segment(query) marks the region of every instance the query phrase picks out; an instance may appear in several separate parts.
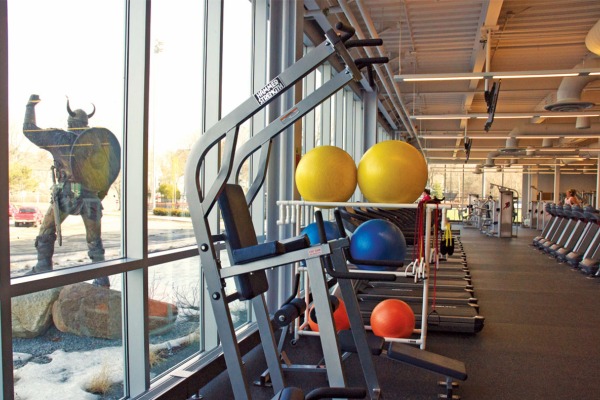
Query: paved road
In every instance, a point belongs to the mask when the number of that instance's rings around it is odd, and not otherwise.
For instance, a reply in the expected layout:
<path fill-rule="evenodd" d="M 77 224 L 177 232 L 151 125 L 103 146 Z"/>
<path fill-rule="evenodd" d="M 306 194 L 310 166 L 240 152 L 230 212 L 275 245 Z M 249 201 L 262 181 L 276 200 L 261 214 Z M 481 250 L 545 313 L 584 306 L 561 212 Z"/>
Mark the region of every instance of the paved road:
<path fill-rule="evenodd" d="M 191 219 L 180 218 L 158 217 L 151 215 L 149 219 L 148 240 L 150 252 L 177 248 L 195 244 Z M 63 246 L 56 244 L 53 262 L 62 266 L 73 266 L 88 263 L 87 248 L 83 223 L 79 216 L 69 216 L 62 225 Z M 37 255 L 34 244 L 39 228 L 31 227 L 15 227 L 11 221 L 10 232 L 11 270 L 14 277 L 28 271 L 36 263 Z M 121 257 L 121 243 L 122 235 L 120 213 L 108 213 L 103 216 L 102 223 L 102 236 L 107 259 Z"/>

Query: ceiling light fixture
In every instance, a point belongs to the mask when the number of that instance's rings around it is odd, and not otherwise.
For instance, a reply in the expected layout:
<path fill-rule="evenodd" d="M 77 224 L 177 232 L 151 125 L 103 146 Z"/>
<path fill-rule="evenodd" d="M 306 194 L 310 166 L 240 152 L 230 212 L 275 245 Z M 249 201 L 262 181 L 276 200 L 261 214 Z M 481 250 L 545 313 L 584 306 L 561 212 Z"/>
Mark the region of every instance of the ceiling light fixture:
<path fill-rule="evenodd" d="M 549 138 L 551 139 L 563 137 L 567 137 L 571 139 L 580 138 L 600 138 L 600 134 L 575 133 L 577 134 L 566 133 L 556 134 L 533 135 L 523 134 L 511 136 L 507 135 L 483 134 L 470 134 L 469 138 L 479 140 L 483 139 L 490 140 L 505 140 L 510 137 L 521 139 L 544 139 Z M 463 138 L 463 134 L 458 135 L 440 134 L 423 134 L 418 137 L 425 140 L 454 140 Z"/>
<path fill-rule="evenodd" d="M 517 119 L 521 118 L 525 119 L 534 118 L 562 118 L 595 117 L 600 116 L 600 112 L 561 112 L 559 113 L 546 112 L 542 113 L 499 113 L 495 114 L 495 119 Z M 488 119 L 488 114 L 480 113 L 473 113 L 471 114 L 449 114 L 427 115 L 416 115 L 410 116 L 410 120 L 455 120 L 478 119 Z"/>
<path fill-rule="evenodd" d="M 600 75 L 600 69 L 596 68 L 588 69 L 555 70 L 521 71 L 502 72 L 446 73 L 416 74 L 395 75 L 394 80 L 398 82 L 414 82 L 437 81 L 468 80 L 491 79 L 515 79 L 538 78 L 568 77 L 577 76 Z"/>

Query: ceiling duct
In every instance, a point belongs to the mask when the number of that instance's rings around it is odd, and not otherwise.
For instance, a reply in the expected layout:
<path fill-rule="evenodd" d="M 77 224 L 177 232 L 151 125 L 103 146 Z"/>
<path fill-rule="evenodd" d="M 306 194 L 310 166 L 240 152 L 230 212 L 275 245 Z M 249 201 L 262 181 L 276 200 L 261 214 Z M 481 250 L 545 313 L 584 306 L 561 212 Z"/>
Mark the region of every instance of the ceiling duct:
<path fill-rule="evenodd" d="M 495 160 L 493 160 L 501 154 L 499 151 L 494 151 L 496 152 L 492 152 L 488 153 L 487 158 L 483 166 L 487 168 L 495 167 Z"/>
<path fill-rule="evenodd" d="M 590 30 L 587 35 L 585 39 L 585 44 L 589 51 L 597 55 L 600 55 L 600 19 Z"/>
<path fill-rule="evenodd" d="M 521 150 L 518 146 L 518 142 L 516 137 L 513 137 L 509 136 L 506 141 L 505 147 L 498 150 L 504 153 L 515 153 L 520 151 Z"/>
<path fill-rule="evenodd" d="M 591 82 L 599 79 L 600 76 L 595 75 L 564 77 L 557 91 L 557 101 L 544 107 L 547 111 L 558 112 L 574 112 L 588 109 L 596 105 L 591 102 L 586 102 L 581 100 L 581 94 L 584 88 Z M 596 68 L 600 67 L 600 58 L 594 57 L 590 57 L 573 68 Z"/>
<path fill-rule="evenodd" d="M 576 122 L 576 129 L 589 129 L 591 125 L 591 118 L 589 117 L 577 117 Z"/>
<path fill-rule="evenodd" d="M 542 139 L 542 148 L 549 148 L 553 147 L 554 141 L 554 139 L 549 138 L 546 138 Z"/>

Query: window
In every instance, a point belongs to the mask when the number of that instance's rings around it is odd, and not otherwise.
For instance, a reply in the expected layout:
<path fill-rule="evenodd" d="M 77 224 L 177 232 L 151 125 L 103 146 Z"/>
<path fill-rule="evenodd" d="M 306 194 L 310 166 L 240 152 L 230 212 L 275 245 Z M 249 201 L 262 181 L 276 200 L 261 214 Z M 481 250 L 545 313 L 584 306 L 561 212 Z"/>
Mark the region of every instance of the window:
<path fill-rule="evenodd" d="M 9 198 L 12 206 L 33 208 L 39 212 L 13 216 L 10 229 L 11 275 L 17 276 L 32 272 L 41 272 L 122 257 L 121 248 L 121 159 L 123 93 L 124 9 L 122 3 L 95 1 L 82 2 L 66 0 L 47 2 L 24 0 L 8 2 L 9 55 L 9 167 L 10 171 Z M 64 220 L 58 231 L 55 227 L 57 219 Z M 118 27 L 107 30 L 106 26 Z"/>
<path fill-rule="evenodd" d="M 188 155 L 193 143 L 202 135 L 202 71 L 203 25 L 197 22 L 203 20 L 203 2 L 192 0 L 174 2 L 152 2 L 151 33 L 148 162 L 148 206 L 150 213 L 148 223 L 148 244 L 149 252 L 163 251 L 196 244 L 188 208 L 183 180 Z"/>

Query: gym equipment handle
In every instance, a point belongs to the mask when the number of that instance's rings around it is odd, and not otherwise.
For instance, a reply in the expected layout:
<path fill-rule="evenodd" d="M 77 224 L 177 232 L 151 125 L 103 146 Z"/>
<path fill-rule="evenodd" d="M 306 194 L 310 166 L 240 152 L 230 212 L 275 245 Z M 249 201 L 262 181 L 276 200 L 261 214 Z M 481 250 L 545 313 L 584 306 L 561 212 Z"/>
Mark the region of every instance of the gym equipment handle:
<path fill-rule="evenodd" d="M 345 34 L 341 36 L 341 40 L 344 42 L 348 41 L 355 33 L 355 29 L 352 27 L 341 22 L 336 23 L 336 29 L 341 31 L 345 33 Z"/>
<path fill-rule="evenodd" d="M 348 40 L 345 44 L 346 48 L 359 47 L 364 47 L 379 46 L 383 44 L 383 40 L 381 39 L 356 39 L 352 40 Z"/>
<path fill-rule="evenodd" d="M 359 70 L 365 66 L 375 64 L 384 64 L 389 62 L 389 58 L 387 57 L 372 57 L 370 58 L 359 58 L 355 60 L 355 64 Z"/>

